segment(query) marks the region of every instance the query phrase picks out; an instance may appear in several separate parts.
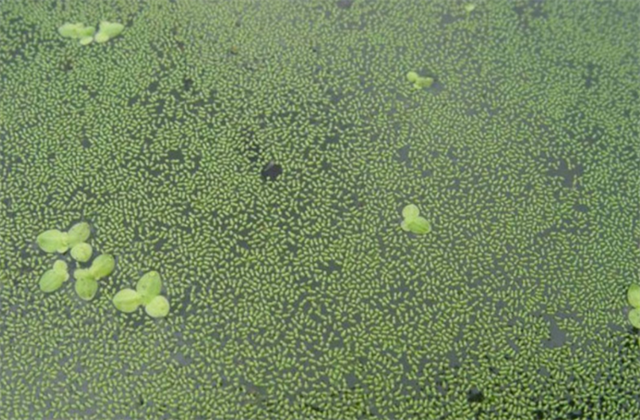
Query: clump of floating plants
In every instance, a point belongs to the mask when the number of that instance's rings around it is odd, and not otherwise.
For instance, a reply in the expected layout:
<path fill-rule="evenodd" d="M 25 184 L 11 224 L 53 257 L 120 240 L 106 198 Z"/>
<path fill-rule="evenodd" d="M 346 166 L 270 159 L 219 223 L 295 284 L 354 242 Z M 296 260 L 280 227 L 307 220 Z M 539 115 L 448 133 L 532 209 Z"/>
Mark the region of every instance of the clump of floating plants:
<path fill-rule="evenodd" d="M 634 328 L 640 329 L 640 285 L 636 284 L 633 284 L 628 288 L 627 295 L 628 302 L 633 308 L 629 311 L 628 316 L 629 321 Z"/>
<path fill-rule="evenodd" d="M 96 257 L 89 268 L 79 268 L 74 271 L 75 285 L 75 289 L 79 297 L 80 297 L 84 300 L 92 300 L 96 293 L 97 293 L 98 285 L 97 281 L 111 274 L 115 267 L 115 261 L 114 257 L 108 254 L 103 254 Z"/>
<path fill-rule="evenodd" d="M 90 233 L 90 225 L 85 222 L 81 222 L 74 225 L 66 232 L 55 229 L 48 230 L 40 234 L 36 239 L 37 243 L 42 250 L 48 253 L 65 253 L 71 247 L 72 253 L 82 258 L 86 257 L 87 249 L 83 244 L 89 239 Z M 73 249 L 81 244 L 82 246 L 73 253 Z M 89 250 L 89 255 L 85 262 L 90 256 L 90 247 Z"/>
<path fill-rule="evenodd" d="M 407 80 L 413 83 L 416 89 L 427 88 L 433 84 L 434 80 L 432 77 L 425 77 L 419 76 L 415 71 L 411 71 L 407 73 Z"/>
<path fill-rule="evenodd" d="M 404 219 L 401 224 L 402 229 L 408 232 L 411 232 L 415 234 L 425 234 L 431 232 L 431 225 L 429 221 L 423 217 L 418 214 L 420 214 L 419 210 L 417 206 L 413 204 L 409 204 L 403 208 L 402 215 Z"/>
<path fill-rule="evenodd" d="M 94 249 L 86 242 L 90 236 L 90 227 L 88 223 L 81 222 L 74 225 L 66 232 L 55 229 L 48 230 L 38 235 L 36 242 L 44 252 L 65 254 L 70 248 L 70 256 L 79 263 L 77 264 L 89 262 Z M 79 297 L 84 300 L 92 300 L 96 293 L 98 288 L 97 280 L 109 276 L 115 267 L 115 258 L 107 253 L 96 257 L 88 268 L 78 268 L 74 271 L 75 289 Z M 69 279 L 68 265 L 64 260 L 59 260 L 54 263 L 53 268 L 46 271 L 40 279 L 39 285 L 43 292 L 50 293 L 60 288 L 65 281 Z"/>
<path fill-rule="evenodd" d="M 142 276 L 138 281 L 135 290 L 127 288 L 120 291 L 114 296 L 113 301 L 116 308 L 122 312 L 131 313 L 137 310 L 140 305 L 144 306 L 147 314 L 153 318 L 160 318 L 164 317 L 168 314 L 170 307 L 168 300 L 164 296 L 160 296 L 162 285 L 160 274 L 156 271 L 150 271 Z"/>
<path fill-rule="evenodd" d="M 124 25 L 120 23 L 101 21 L 99 25 L 99 29 L 96 34 L 95 27 L 86 26 L 82 23 L 66 23 L 58 28 L 58 32 L 64 37 L 75 39 L 79 39 L 80 45 L 88 45 L 94 41 L 98 43 L 104 43 L 120 34 L 124 29 Z"/>

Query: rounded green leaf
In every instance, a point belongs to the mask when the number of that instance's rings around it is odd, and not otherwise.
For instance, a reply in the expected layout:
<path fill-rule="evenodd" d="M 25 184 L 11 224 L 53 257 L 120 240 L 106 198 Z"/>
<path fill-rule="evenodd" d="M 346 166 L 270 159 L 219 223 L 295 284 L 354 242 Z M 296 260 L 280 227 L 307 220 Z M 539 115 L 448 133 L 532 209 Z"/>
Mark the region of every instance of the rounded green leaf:
<path fill-rule="evenodd" d="M 416 84 L 418 87 L 427 88 L 429 87 L 433 84 L 434 80 L 433 78 L 429 77 L 420 77 L 416 82 Z"/>
<path fill-rule="evenodd" d="M 628 317 L 629 321 L 634 328 L 639 329 L 640 329 L 640 309 L 638 308 L 634 308 L 629 312 Z"/>
<path fill-rule="evenodd" d="M 413 204 L 408 204 L 410 205 L 405 206 L 402 211 L 402 215 L 404 218 L 411 219 L 419 216 L 419 210 L 417 206 Z"/>
<path fill-rule="evenodd" d="M 431 231 L 431 225 L 429 221 L 422 217 L 419 216 L 415 218 L 407 221 L 407 226 L 412 233 L 419 234 L 425 234 Z"/>
<path fill-rule="evenodd" d="M 95 27 L 83 26 L 78 30 L 77 34 L 79 38 L 91 37 L 94 35 L 95 31 Z"/>
<path fill-rule="evenodd" d="M 418 81 L 419 77 L 417 73 L 413 71 L 409 71 L 406 76 L 408 81 L 414 83 Z"/>
<path fill-rule="evenodd" d="M 170 307 L 168 300 L 163 296 L 156 296 L 145 306 L 145 310 L 148 315 L 154 318 L 159 318 L 164 317 L 169 313 Z"/>
<path fill-rule="evenodd" d="M 62 271 L 51 269 L 45 272 L 41 277 L 39 281 L 39 285 L 41 290 L 46 293 L 50 293 L 60 288 L 64 282 L 68 279 L 68 275 L 66 271 Z"/>
<path fill-rule="evenodd" d="M 82 23 L 66 23 L 61 26 L 58 29 L 59 34 L 64 37 L 73 38 L 78 38 L 80 32 L 84 26 Z"/>
<path fill-rule="evenodd" d="M 115 261 L 114 257 L 108 254 L 103 254 L 95 258 L 89 270 L 92 276 L 96 279 L 100 279 L 105 277 L 112 273 L 115 267 Z"/>
<path fill-rule="evenodd" d="M 90 236 L 90 225 L 85 222 L 81 222 L 74 225 L 69 229 L 68 234 L 68 246 L 72 247 L 88 240 Z"/>
<path fill-rule="evenodd" d="M 408 224 L 406 220 L 403 220 L 401 224 L 401 227 L 404 231 L 409 232 L 410 230 Z"/>
<path fill-rule="evenodd" d="M 89 37 L 84 37 L 80 39 L 80 44 L 84 46 L 84 45 L 88 45 L 93 42 L 94 38 L 91 36 L 87 36 Z"/>
<path fill-rule="evenodd" d="M 99 33 L 106 35 L 108 38 L 112 38 L 120 34 L 124 30 L 124 26 L 123 24 L 105 21 L 101 21 L 99 28 Z"/>
<path fill-rule="evenodd" d="M 115 307 L 119 310 L 126 313 L 131 313 L 135 311 L 141 303 L 141 298 L 139 294 L 134 290 L 128 288 L 119 291 L 113 298 L 113 302 Z"/>
<path fill-rule="evenodd" d="M 109 36 L 106 34 L 100 31 L 95 35 L 95 41 L 98 43 L 103 43 L 108 41 L 109 40 Z"/>
<path fill-rule="evenodd" d="M 89 269 L 79 268 L 81 269 L 76 269 L 74 272 L 74 278 L 77 280 L 81 280 L 95 279 L 93 275 L 91 273 Z"/>
<path fill-rule="evenodd" d="M 640 285 L 636 284 L 631 284 L 628 290 L 627 295 L 628 300 L 629 304 L 635 308 L 640 308 Z"/>
<path fill-rule="evenodd" d="M 68 279 L 68 274 L 67 269 L 68 271 L 68 266 L 66 262 L 62 260 L 59 260 L 53 263 L 53 270 L 59 272 L 66 274 Z"/>
<path fill-rule="evenodd" d="M 91 258 L 92 252 L 92 248 L 90 244 L 85 243 L 81 243 L 72 247 L 70 253 L 72 258 L 79 262 L 86 262 Z"/>
<path fill-rule="evenodd" d="M 75 289 L 77 293 L 80 298 L 87 301 L 93 299 L 93 298 L 97 292 L 98 284 L 96 280 L 91 278 L 82 278 L 80 279 L 76 279 L 75 285 Z"/>
<path fill-rule="evenodd" d="M 136 288 L 137 293 L 141 296 L 142 302 L 144 304 L 148 304 L 152 299 L 160 294 L 162 286 L 160 275 L 157 271 L 150 271 L 142 276 L 137 283 Z"/>
<path fill-rule="evenodd" d="M 37 238 L 37 242 L 39 246 L 42 250 L 46 252 L 51 253 L 65 249 L 61 252 L 66 252 L 67 242 L 67 235 L 59 230 L 55 229 L 51 229 L 53 230 L 48 230 L 40 234 Z"/>

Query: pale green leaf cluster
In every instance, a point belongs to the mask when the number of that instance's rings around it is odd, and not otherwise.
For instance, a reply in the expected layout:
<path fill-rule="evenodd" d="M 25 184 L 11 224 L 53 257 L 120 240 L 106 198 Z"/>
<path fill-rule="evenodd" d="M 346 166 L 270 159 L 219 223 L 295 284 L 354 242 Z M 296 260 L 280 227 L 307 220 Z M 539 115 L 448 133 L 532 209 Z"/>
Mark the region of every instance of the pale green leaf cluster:
<path fill-rule="evenodd" d="M 429 221 L 420 215 L 419 210 L 417 206 L 413 204 L 409 204 L 403 208 L 402 212 L 403 220 L 401 224 L 401 228 L 405 231 L 414 233 L 415 234 L 425 234 L 431 232 L 431 225 Z"/>
<path fill-rule="evenodd" d="M 47 252 L 55 252 L 64 253 L 70 248 L 70 255 L 78 264 L 88 262 L 91 258 L 93 250 L 91 246 L 85 242 L 89 239 L 91 231 L 90 225 L 84 221 L 72 226 L 66 233 L 55 229 L 49 230 L 38 235 L 37 242 L 41 249 Z M 103 254 L 96 257 L 88 268 L 77 267 L 74 272 L 75 283 L 74 287 L 77 294 L 80 298 L 87 301 L 94 298 L 98 289 L 97 281 L 111 274 L 115 267 L 115 258 L 108 254 Z M 67 262 L 59 260 L 54 263 L 53 269 L 47 270 L 42 276 L 39 283 L 41 290 L 48 293 L 59 289 L 69 277 Z"/>
<path fill-rule="evenodd" d="M 137 310 L 140 305 L 144 306 L 147 314 L 153 318 L 161 318 L 166 316 L 170 310 L 170 306 L 168 301 L 165 297 L 160 295 L 162 284 L 160 274 L 156 271 L 150 271 L 142 276 L 138 281 L 135 290 L 127 288 L 121 290 L 114 296 L 113 301 L 115 307 L 119 310 L 126 313 L 131 313 Z"/>
<path fill-rule="evenodd" d="M 57 29 L 61 36 L 74 39 L 79 39 L 80 45 L 88 45 L 94 41 L 97 43 L 104 43 L 108 41 L 112 38 L 120 34 L 124 29 L 124 24 L 105 21 L 101 21 L 99 25 L 99 29 L 96 34 L 95 27 L 86 26 L 82 23 L 65 23 Z"/>
<path fill-rule="evenodd" d="M 634 328 L 640 329 L 640 285 L 634 283 L 629 286 L 627 293 L 627 298 L 628 302 L 632 307 L 628 314 L 629 321 Z"/>
<path fill-rule="evenodd" d="M 413 71 L 409 71 L 406 76 L 408 81 L 414 84 L 414 88 L 418 89 L 430 87 L 434 82 L 434 78 L 425 76 L 425 77 L 419 75 Z"/>

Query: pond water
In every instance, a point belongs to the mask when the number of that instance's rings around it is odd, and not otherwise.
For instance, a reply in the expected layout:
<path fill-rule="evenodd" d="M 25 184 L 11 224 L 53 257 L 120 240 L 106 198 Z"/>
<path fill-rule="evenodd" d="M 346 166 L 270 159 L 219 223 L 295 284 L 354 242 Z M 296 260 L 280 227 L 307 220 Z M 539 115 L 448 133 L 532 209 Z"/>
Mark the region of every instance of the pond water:
<path fill-rule="evenodd" d="M 0 2 L 0 419 L 545 419 L 640 418 L 639 332 L 630 325 L 627 289 L 638 280 L 640 179 L 638 1 L 499 0 L 437 1 L 312 0 L 42 1 Z M 157 270 L 159 291 L 115 295 Z M 67 232 L 80 222 L 89 227 L 88 238 Z M 78 241 L 91 245 L 90 260 L 80 263 L 88 248 L 74 248 Z M 98 258 L 113 255 L 113 269 Z"/>

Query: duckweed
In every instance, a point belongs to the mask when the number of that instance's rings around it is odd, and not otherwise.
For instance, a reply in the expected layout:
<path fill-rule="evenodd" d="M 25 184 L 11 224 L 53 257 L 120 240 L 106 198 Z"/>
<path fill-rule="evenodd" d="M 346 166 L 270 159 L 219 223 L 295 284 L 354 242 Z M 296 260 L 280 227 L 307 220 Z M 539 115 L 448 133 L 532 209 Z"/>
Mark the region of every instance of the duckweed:
<path fill-rule="evenodd" d="M 46 293 L 50 293 L 55 291 L 61 287 L 65 281 L 67 281 L 69 277 L 67 270 L 67 264 L 63 261 L 56 261 L 53 266 L 53 268 L 46 271 L 41 277 L 39 281 L 39 285 L 41 290 Z"/>
<path fill-rule="evenodd" d="M 132 289 L 121 289 L 113 298 L 113 303 L 116 308 L 120 311 L 127 313 L 131 313 L 135 312 L 142 303 L 142 299 L 139 293 Z"/>
<path fill-rule="evenodd" d="M 110 275 L 113 271 L 115 267 L 115 261 L 114 257 L 108 254 L 103 254 L 96 257 L 88 270 L 90 276 L 97 280 L 101 279 Z"/>
<path fill-rule="evenodd" d="M 0 367 L 0 418 L 15 419 L 415 419 L 638 419 L 639 331 L 630 325 L 626 291 L 636 281 L 640 262 L 638 131 L 638 1 L 467 0 L 325 1 L 205 1 L 0 1 Z M 39 291 L 38 280 L 57 258 L 66 260 L 76 280 L 102 252 L 114 255 L 118 264 L 89 303 L 65 286 L 50 295 Z M 132 300 L 133 314 L 123 314 L 111 299 L 154 266 L 162 274 L 162 293 L 170 302 L 170 313 L 158 323 Z M 84 264 L 39 248 L 37 234 L 90 219 L 93 256 Z M 96 26 L 101 19 L 126 24 L 124 32 L 109 41 L 84 47 L 55 31 L 64 21 Z M 433 230 L 417 239 L 400 229 L 402 206 L 414 202 Z M 414 89 L 407 71 L 437 79 L 429 88 Z M 465 2 L 479 5 L 469 14 Z"/>
<path fill-rule="evenodd" d="M 102 43 L 106 42 L 110 39 L 120 34 L 124 29 L 124 25 L 119 23 L 115 23 L 106 21 L 101 21 L 99 26 L 99 30 L 95 37 L 95 41 L 98 43 Z"/>
<path fill-rule="evenodd" d="M 423 217 L 419 216 L 420 212 L 417 206 L 412 204 L 409 204 L 403 208 L 402 213 L 404 219 L 401 223 L 401 227 L 404 231 L 411 232 L 417 234 L 425 234 L 431 232 L 431 225 L 429 221 Z"/>
<path fill-rule="evenodd" d="M 168 300 L 164 297 L 159 295 L 162 289 L 162 283 L 160 275 L 157 271 L 150 271 L 142 276 L 138 281 L 136 287 L 136 291 L 129 289 L 123 289 L 114 296 L 113 301 L 116 308 L 124 312 L 133 312 L 141 305 L 145 306 L 145 310 L 148 315 L 154 318 L 159 318 L 167 316 L 170 308 Z"/>
<path fill-rule="evenodd" d="M 637 329 L 640 329 L 640 308 L 633 308 L 628 314 L 628 319 L 632 326 Z"/>
<path fill-rule="evenodd" d="M 170 306 L 168 300 L 163 296 L 155 296 L 150 302 L 145 305 L 145 312 L 153 318 L 160 318 L 165 317 L 169 314 Z"/>
<path fill-rule="evenodd" d="M 78 296 L 82 299 L 86 301 L 92 300 L 95 296 L 97 292 L 98 288 L 98 284 L 95 278 L 91 277 L 81 276 L 78 279 L 76 276 L 75 286 L 75 290 Z"/>
<path fill-rule="evenodd" d="M 70 254 L 73 259 L 79 262 L 87 262 L 91 258 L 93 250 L 90 244 L 84 243 L 79 243 L 71 248 Z"/>
<path fill-rule="evenodd" d="M 68 243 L 69 241 L 68 234 L 56 229 L 51 229 L 53 230 L 48 230 L 40 234 L 37 238 L 37 242 L 40 248 L 44 251 L 50 253 L 58 252 L 59 253 L 63 253 L 67 251 L 69 246 Z"/>
<path fill-rule="evenodd" d="M 640 308 L 640 285 L 636 284 L 632 284 L 628 289 L 627 296 L 628 302 L 632 307 L 636 308 Z"/>
<path fill-rule="evenodd" d="M 162 284 L 161 280 L 160 275 L 157 271 L 151 271 L 142 276 L 138 281 L 136 286 L 136 290 L 141 298 L 142 304 L 147 305 L 152 299 L 160 294 L 162 288 Z"/>

